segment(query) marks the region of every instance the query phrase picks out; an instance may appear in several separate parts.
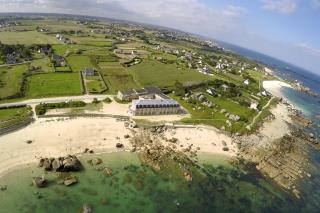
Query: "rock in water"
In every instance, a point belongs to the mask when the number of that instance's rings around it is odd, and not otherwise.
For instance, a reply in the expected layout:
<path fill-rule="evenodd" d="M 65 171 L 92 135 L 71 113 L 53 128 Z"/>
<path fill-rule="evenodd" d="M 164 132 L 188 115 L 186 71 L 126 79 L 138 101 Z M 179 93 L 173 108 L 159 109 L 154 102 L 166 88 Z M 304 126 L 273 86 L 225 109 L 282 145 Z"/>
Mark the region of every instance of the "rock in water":
<path fill-rule="evenodd" d="M 93 211 L 92 212 L 92 207 L 90 205 L 86 204 L 84 204 L 83 207 L 83 211 L 81 212 L 86 213 L 92 213 Z"/>
<path fill-rule="evenodd" d="M 82 167 L 82 166 L 79 160 L 74 156 L 69 156 L 65 158 L 63 162 L 63 167 L 64 167 L 63 171 L 67 172 L 74 171 L 80 171 Z"/>
<path fill-rule="evenodd" d="M 7 186 L 0 186 L 0 191 L 6 191 L 7 190 Z"/>
<path fill-rule="evenodd" d="M 39 188 L 42 188 L 47 186 L 47 181 L 42 177 L 33 177 L 33 184 Z"/>
<path fill-rule="evenodd" d="M 106 168 L 103 170 L 104 174 L 108 177 L 111 177 L 113 174 L 113 170 L 110 168 Z"/>
<path fill-rule="evenodd" d="M 70 177 L 72 178 L 66 178 L 64 181 L 64 185 L 66 186 L 70 186 L 77 183 L 78 182 L 76 178 L 74 177 Z"/>

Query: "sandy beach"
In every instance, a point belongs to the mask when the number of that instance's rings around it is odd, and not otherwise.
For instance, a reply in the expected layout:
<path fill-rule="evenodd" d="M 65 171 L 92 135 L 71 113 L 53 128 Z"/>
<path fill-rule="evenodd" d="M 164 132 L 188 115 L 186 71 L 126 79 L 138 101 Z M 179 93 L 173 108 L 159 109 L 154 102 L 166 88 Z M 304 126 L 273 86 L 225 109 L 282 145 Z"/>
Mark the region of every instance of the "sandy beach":
<path fill-rule="evenodd" d="M 97 153 L 113 152 L 118 150 L 114 146 L 119 142 L 123 144 L 127 150 L 131 150 L 129 139 L 125 139 L 123 136 L 132 132 L 126 128 L 123 121 L 118 121 L 113 118 L 82 118 L 70 119 L 52 118 L 50 119 L 39 119 L 34 123 L 27 127 L 18 131 L 0 137 L 0 177 L 17 167 L 37 162 L 42 157 L 55 157 L 64 156 L 70 154 L 81 154 L 87 148 L 93 150 Z M 179 145 L 187 146 L 192 143 L 196 147 L 200 147 L 201 151 L 214 154 L 223 154 L 227 156 L 234 156 L 236 152 L 233 147 L 228 153 L 222 150 L 224 140 L 231 149 L 231 138 L 216 131 L 210 129 L 196 128 L 180 128 L 166 132 L 168 137 L 175 137 L 180 139 Z M 27 140 L 32 140 L 31 144 L 26 143 Z"/>
<path fill-rule="evenodd" d="M 291 88 L 293 87 L 289 84 L 281 81 L 277 81 L 275 80 L 273 81 L 263 81 L 263 88 L 273 95 L 273 96 L 277 97 L 282 98 L 283 96 L 281 92 L 281 88 L 283 87 L 287 87 Z"/>

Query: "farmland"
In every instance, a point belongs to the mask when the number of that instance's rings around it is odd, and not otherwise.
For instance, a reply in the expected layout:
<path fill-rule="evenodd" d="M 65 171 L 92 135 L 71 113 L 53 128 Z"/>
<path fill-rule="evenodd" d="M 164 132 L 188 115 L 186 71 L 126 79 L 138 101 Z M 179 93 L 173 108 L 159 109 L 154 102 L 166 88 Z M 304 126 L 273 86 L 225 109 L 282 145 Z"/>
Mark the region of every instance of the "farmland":
<path fill-rule="evenodd" d="M 46 44 L 51 43 L 49 44 L 54 44 L 58 43 L 54 35 L 51 35 L 40 33 L 36 31 L 16 32 L 10 32 L 4 31 L 6 32 L 0 32 L 0 34 L 1 42 L 5 44 L 28 44 L 26 45 L 33 44 Z"/>
<path fill-rule="evenodd" d="M 250 124 L 259 111 L 270 99 L 261 95 L 261 81 L 273 78 L 265 74 L 260 65 L 236 55 L 207 47 L 204 43 L 185 36 L 181 39 L 171 39 L 171 34 L 166 37 L 165 33 L 158 34 L 156 30 L 142 30 L 133 26 L 111 25 L 106 21 L 79 22 L 74 20 L 45 19 L 36 21 L 30 20 L 22 20 L 21 25 L 2 29 L 0 33 L 2 43 L 15 44 L 25 44 L 23 47 L 31 52 L 33 58 L 19 57 L 18 61 L 26 64 L 0 68 L 0 99 L 10 98 L 35 98 L 78 95 L 86 93 L 91 94 L 115 94 L 119 91 L 150 86 L 158 86 L 175 99 L 186 109 L 190 112 L 191 118 L 185 119 L 181 122 L 187 123 L 206 124 L 232 132 L 246 132 L 245 127 Z M 205 102 L 197 100 L 191 100 L 191 94 L 201 93 L 208 103 L 214 103 L 213 107 L 204 106 Z M 97 75 L 80 77 L 80 72 L 86 68 L 94 68 Z M 230 115 L 240 116 L 240 120 L 229 122 Z M 209 95 L 206 90 L 210 87 L 217 92 L 213 95 Z M 40 51 L 42 46 L 34 47 L 42 44 L 50 49 L 45 52 Z M 56 54 L 58 59 L 53 67 L 52 53 Z M 256 104 L 259 109 L 249 109 L 252 103 Z M 47 28 L 47 32 L 37 32 L 41 28 Z M 231 88 L 222 89 L 223 84 L 227 84 Z M 5 57 L 1 57 L 1 63 L 5 63 Z M 249 84 L 244 84 L 244 80 L 249 80 Z M 22 85 L 23 77 L 27 78 Z M 270 113 L 264 112 L 261 117 Z M 184 100 L 186 94 L 189 100 Z"/>
<path fill-rule="evenodd" d="M 81 95 L 81 85 L 80 80 L 79 73 L 51 73 L 49 74 L 42 74 L 34 75 L 28 78 L 28 88 L 26 94 L 27 97 L 30 98 L 51 97 L 58 96 Z"/>
<path fill-rule="evenodd" d="M 91 62 L 90 58 L 87 56 L 82 56 L 72 55 L 68 57 L 67 56 L 67 61 L 69 65 L 74 72 L 78 72 L 84 70 L 86 68 L 92 68 L 94 67 L 92 63 Z"/>
<path fill-rule="evenodd" d="M 185 82 L 196 81 L 208 80 L 210 78 L 195 71 L 184 68 L 178 67 L 174 64 L 164 64 L 160 62 L 153 60 L 148 60 L 141 63 L 135 66 L 130 67 L 128 70 L 133 76 L 136 81 L 141 85 L 148 86 L 152 85 L 162 87 L 169 87 L 173 86 L 176 80 L 177 80 L 183 83 Z"/>
<path fill-rule="evenodd" d="M 0 68 L 0 99 L 4 99 L 13 96 L 19 96 L 24 74 L 26 73 L 27 69 L 27 65 L 16 65 L 18 66 L 14 66 L 4 67 Z"/>

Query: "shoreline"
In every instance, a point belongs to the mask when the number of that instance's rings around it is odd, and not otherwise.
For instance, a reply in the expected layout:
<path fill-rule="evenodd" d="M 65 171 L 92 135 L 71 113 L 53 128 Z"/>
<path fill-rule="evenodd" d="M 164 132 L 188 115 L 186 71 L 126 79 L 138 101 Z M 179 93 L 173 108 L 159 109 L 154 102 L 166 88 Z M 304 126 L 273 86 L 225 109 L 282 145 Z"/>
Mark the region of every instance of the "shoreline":
<path fill-rule="evenodd" d="M 122 143 L 128 152 L 132 147 L 128 138 L 126 139 L 123 135 L 131 135 L 136 130 L 128 127 L 124 122 L 114 118 L 103 118 L 97 117 L 95 118 L 41 118 L 25 128 L 0 137 L 0 178 L 15 170 L 39 161 L 40 158 L 47 157 L 57 157 L 69 155 L 74 155 L 81 156 L 86 149 L 94 150 L 94 154 L 104 154 L 122 151 L 115 147 L 116 143 Z M 176 138 L 179 140 L 180 150 L 192 144 L 200 149 L 198 153 L 206 153 L 212 155 L 222 155 L 228 158 L 236 157 L 239 153 L 237 146 L 238 137 L 232 136 L 213 127 L 208 127 L 201 125 L 189 127 L 169 127 L 165 130 L 164 135 L 167 139 Z M 292 122 L 288 106 L 280 102 L 276 107 L 270 110 L 276 116 L 273 120 L 264 122 L 258 132 L 247 136 L 242 136 L 247 140 L 253 141 L 258 144 L 264 144 L 280 138 L 287 134 L 290 134 L 290 129 L 288 123 Z M 288 86 L 288 84 L 277 81 L 268 81 L 268 89 L 279 90 L 283 86 Z M 228 147 L 230 151 L 223 151 L 224 146 Z M 32 140 L 31 144 L 26 143 L 27 140 Z"/>
<path fill-rule="evenodd" d="M 74 155 L 81 156 L 85 149 L 93 150 L 95 154 L 100 154 L 113 152 L 117 152 L 116 144 L 121 143 L 127 151 L 132 149 L 129 139 L 124 138 L 125 134 L 132 136 L 133 129 L 127 128 L 124 121 L 119 121 L 113 118 L 76 118 L 70 119 L 52 118 L 50 119 L 39 119 L 34 123 L 25 128 L 9 134 L 0 137 L 0 178 L 18 166 L 26 165 L 38 162 L 40 158 L 51 157 L 59 157 L 69 155 Z M 192 144 L 196 147 L 200 147 L 200 152 L 204 151 L 211 154 L 221 154 L 230 157 L 236 156 L 237 151 L 232 142 L 232 138 L 224 134 L 218 130 L 200 128 L 168 128 L 165 133 L 165 137 L 169 139 L 174 138 L 179 138 L 178 144 L 181 145 L 180 150 Z M 224 143 L 231 149 L 227 152 L 223 151 Z M 31 144 L 26 143 L 27 140 L 32 140 Z M 28 138 L 25 137 L 27 134 Z"/>

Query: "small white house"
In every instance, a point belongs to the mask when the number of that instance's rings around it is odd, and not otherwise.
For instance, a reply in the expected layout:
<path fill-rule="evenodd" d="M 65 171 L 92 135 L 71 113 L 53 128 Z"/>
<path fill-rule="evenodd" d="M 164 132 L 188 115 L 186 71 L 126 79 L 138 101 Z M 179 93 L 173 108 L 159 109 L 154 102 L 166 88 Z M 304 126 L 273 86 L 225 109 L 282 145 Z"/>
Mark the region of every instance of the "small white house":
<path fill-rule="evenodd" d="M 216 95 L 216 92 L 214 88 L 209 88 L 205 91 L 207 91 L 207 93 L 213 96 Z"/>
<path fill-rule="evenodd" d="M 251 109 L 257 110 L 258 104 L 256 103 L 251 103 L 250 108 Z"/>

